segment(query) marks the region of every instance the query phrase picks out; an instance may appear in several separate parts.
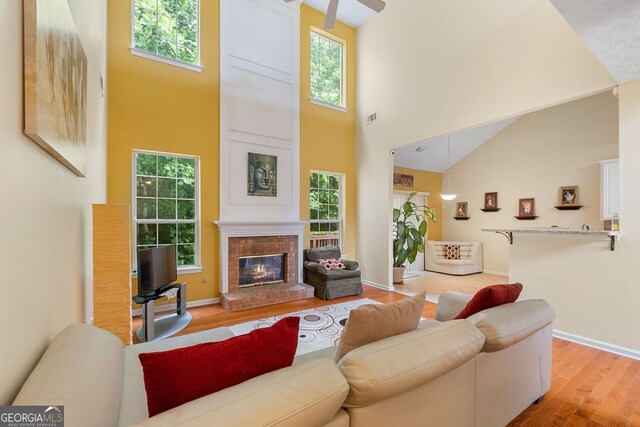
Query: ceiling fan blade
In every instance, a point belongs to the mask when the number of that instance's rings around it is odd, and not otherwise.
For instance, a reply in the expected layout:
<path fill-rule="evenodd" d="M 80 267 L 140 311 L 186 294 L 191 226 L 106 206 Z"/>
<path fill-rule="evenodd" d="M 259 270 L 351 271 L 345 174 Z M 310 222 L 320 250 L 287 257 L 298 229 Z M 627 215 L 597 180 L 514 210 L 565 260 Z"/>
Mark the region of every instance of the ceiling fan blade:
<path fill-rule="evenodd" d="M 324 28 L 328 30 L 333 28 L 335 23 L 337 12 L 337 11 L 339 0 L 330 0 L 326 14 L 326 18 L 324 24 Z"/>
<path fill-rule="evenodd" d="M 381 12 L 385 7 L 386 3 L 382 0 L 358 0 L 359 2 L 373 10 L 377 12 Z"/>

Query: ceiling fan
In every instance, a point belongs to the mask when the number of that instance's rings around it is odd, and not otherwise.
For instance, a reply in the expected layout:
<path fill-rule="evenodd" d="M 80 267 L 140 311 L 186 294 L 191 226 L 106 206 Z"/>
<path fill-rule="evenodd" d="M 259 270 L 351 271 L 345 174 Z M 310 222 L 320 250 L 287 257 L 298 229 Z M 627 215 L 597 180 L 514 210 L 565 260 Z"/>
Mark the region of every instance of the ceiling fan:
<path fill-rule="evenodd" d="M 339 0 L 329 0 L 329 3 L 324 24 L 324 29 L 332 29 L 334 26 L 336 18 Z M 373 10 L 378 13 L 382 11 L 385 7 L 386 3 L 382 0 L 357 0 L 357 1 Z M 290 2 L 295 0 L 284 0 L 286 3 Z"/>

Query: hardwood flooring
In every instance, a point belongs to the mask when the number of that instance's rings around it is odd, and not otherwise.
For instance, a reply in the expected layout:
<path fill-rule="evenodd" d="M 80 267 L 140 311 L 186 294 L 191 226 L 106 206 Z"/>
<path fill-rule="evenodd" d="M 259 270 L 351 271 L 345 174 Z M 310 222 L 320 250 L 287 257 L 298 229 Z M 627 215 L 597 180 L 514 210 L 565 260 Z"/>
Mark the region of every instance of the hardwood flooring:
<path fill-rule="evenodd" d="M 485 273 L 481 273 L 463 276 L 456 276 L 432 272 L 425 271 L 415 273 L 415 277 L 411 277 L 404 280 L 403 284 L 395 286 L 396 291 L 408 295 L 414 295 L 424 290 L 427 292 L 427 300 L 434 302 L 438 300 L 438 296 L 446 291 L 456 291 L 469 294 L 474 294 L 479 290 L 487 285 L 503 283 L 508 283 L 508 277 L 504 276 Z"/>
<path fill-rule="evenodd" d="M 552 382 L 551 389 L 541 403 L 532 405 L 512 422 L 508 426 L 640 426 L 640 361 L 627 358 L 554 338 L 553 345 Z M 194 320 L 181 334 L 187 334 L 222 326 L 227 326 L 261 318 L 362 298 L 370 298 L 383 303 L 401 300 L 407 296 L 371 287 L 365 285 L 363 296 L 344 298 L 335 301 L 324 301 L 314 298 L 235 312 L 227 312 L 219 304 L 188 309 Z M 435 318 L 436 305 L 426 301 L 423 317 Z M 141 320 L 137 316 L 134 320 L 134 330 L 140 326 Z"/>

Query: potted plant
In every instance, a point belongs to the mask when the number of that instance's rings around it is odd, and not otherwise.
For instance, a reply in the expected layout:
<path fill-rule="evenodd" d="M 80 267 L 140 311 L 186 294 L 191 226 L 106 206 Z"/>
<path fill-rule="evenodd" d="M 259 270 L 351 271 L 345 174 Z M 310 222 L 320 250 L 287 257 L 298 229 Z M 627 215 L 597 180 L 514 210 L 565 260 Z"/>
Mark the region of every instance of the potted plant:
<path fill-rule="evenodd" d="M 418 253 L 424 253 L 425 248 L 424 243 L 424 238 L 428 229 L 427 219 L 436 221 L 435 215 L 432 209 L 426 206 L 419 206 L 412 200 L 416 193 L 412 192 L 405 203 L 399 209 L 394 207 L 393 215 L 393 283 L 402 283 L 405 267 L 404 262 L 414 263 Z"/>

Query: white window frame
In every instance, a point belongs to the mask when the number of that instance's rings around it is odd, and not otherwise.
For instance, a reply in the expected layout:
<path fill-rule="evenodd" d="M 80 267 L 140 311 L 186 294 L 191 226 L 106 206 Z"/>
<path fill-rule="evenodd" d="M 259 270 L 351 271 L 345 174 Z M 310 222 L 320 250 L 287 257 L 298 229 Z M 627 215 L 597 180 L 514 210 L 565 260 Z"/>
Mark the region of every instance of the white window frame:
<path fill-rule="evenodd" d="M 132 224 L 133 222 L 132 239 L 133 249 L 132 254 L 133 270 L 132 277 L 137 278 L 137 224 L 173 224 L 184 223 L 184 220 L 174 220 L 160 219 L 150 220 L 146 219 L 140 220 L 137 219 L 137 173 L 136 154 L 149 154 L 159 156 L 165 156 L 189 159 L 195 160 L 195 217 L 194 221 L 195 225 L 195 264 L 191 265 L 179 266 L 177 268 L 179 274 L 183 274 L 198 273 L 202 272 L 201 261 L 201 217 L 200 208 L 201 204 L 200 199 L 200 157 L 173 153 L 145 150 L 132 150 Z"/>
<path fill-rule="evenodd" d="M 146 51 L 135 47 L 135 4 L 136 0 L 131 0 L 131 38 L 130 51 L 133 55 L 157 61 L 163 63 L 183 68 L 197 72 L 202 72 L 203 68 L 201 64 L 201 23 L 200 0 L 195 0 L 198 2 L 197 13 L 198 30 L 197 33 L 197 65 L 176 59 L 163 56 L 156 53 Z"/>
<path fill-rule="evenodd" d="M 327 32 L 315 27 L 311 27 L 309 43 L 309 96 L 309 101 L 313 104 L 336 110 L 343 112 L 347 112 L 346 103 L 346 64 L 347 46 L 346 41 L 339 38 Z M 340 91 L 340 105 L 333 104 L 313 98 L 311 94 L 311 41 L 314 33 L 318 36 L 324 38 L 341 46 L 341 68 Z"/>
<path fill-rule="evenodd" d="M 343 230 L 344 214 L 343 210 L 344 202 L 344 194 L 343 192 L 345 175 L 341 173 L 315 170 L 309 170 L 309 176 L 314 173 L 332 175 L 338 177 L 338 225 L 338 246 L 342 253 L 343 247 Z M 310 218 L 309 225 L 314 223 L 323 224 L 335 223 L 337 221 L 331 220 L 314 220 Z M 309 187 L 309 198 L 311 191 L 311 187 Z M 311 236 L 311 230 L 309 235 Z M 311 207 L 309 207 L 310 212 Z"/>

